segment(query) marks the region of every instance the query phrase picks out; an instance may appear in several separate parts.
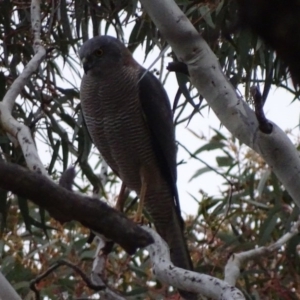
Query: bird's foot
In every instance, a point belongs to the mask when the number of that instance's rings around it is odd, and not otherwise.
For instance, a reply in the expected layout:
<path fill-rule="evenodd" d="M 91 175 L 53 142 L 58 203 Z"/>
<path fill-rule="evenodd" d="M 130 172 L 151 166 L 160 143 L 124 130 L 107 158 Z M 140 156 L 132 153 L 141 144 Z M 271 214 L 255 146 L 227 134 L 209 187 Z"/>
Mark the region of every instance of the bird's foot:
<path fill-rule="evenodd" d="M 140 225 L 144 225 L 144 219 L 143 215 L 139 215 L 138 212 L 135 216 L 133 221 L 138 224 Z"/>

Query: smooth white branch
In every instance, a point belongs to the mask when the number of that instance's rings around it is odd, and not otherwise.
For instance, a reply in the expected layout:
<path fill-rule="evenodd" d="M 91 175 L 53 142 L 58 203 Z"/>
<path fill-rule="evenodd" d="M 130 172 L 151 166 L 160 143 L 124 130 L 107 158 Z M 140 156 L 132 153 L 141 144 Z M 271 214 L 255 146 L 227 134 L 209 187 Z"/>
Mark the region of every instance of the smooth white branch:
<path fill-rule="evenodd" d="M 12 136 L 12 141 L 15 145 L 17 140 L 23 152 L 28 168 L 34 171 L 47 175 L 47 171 L 45 170 L 39 157 L 29 128 L 12 117 L 12 111 L 17 97 L 25 86 L 34 72 L 37 70 L 45 56 L 46 52 L 40 41 L 40 26 L 41 22 L 40 17 L 40 1 L 33 0 L 31 4 L 31 19 L 34 38 L 33 47 L 35 52 L 34 56 L 25 67 L 21 74 L 15 80 L 0 103 L 0 120 L 2 128 L 7 132 L 9 137 Z"/>
<path fill-rule="evenodd" d="M 102 251 L 106 244 L 106 238 L 102 236 L 102 237 L 97 234 L 95 241 L 97 244 L 97 248 L 95 253 L 95 257 L 93 263 L 91 275 L 91 280 L 93 284 L 101 286 L 105 286 L 106 285 L 107 287 L 99 292 L 101 299 L 112 300 L 125 300 L 126 298 L 119 294 L 115 291 L 110 288 L 106 283 L 106 269 L 105 271 L 107 255 L 108 254 L 104 255 Z"/>
<path fill-rule="evenodd" d="M 7 300 L 5 299 L 14 300 L 21 300 L 20 296 L 18 295 L 11 285 L 3 275 L 0 271 L 0 300 Z"/>
<path fill-rule="evenodd" d="M 194 85 L 205 99 L 225 127 L 237 138 L 260 154 L 269 165 L 272 170 L 283 184 L 297 205 L 300 207 L 300 185 L 294 183 L 300 181 L 300 161 L 298 152 L 285 133 L 277 126 L 273 123 L 273 130 L 271 134 L 265 134 L 260 131 L 255 114 L 247 104 L 247 103 L 240 98 L 231 84 L 222 71 L 218 59 L 198 32 L 173 0 L 140 0 L 143 6 L 165 39 L 168 41 L 179 60 L 187 64 L 191 80 Z"/>
<path fill-rule="evenodd" d="M 101 285 L 106 285 L 105 280 L 106 282 L 106 272 L 105 268 L 106 266 L 107 254 L 104 254 L 103 250 L 109 241 L 102 235 L 95 233 L 96 237 L 95 237 L 94 241 L 97 245 L 97 248 L 95 252 L 95 256 L 93 262 L 91 276 L 91 280 L 94 284 Z M 105 289 L 99 292 L 102 298 L 109 300 L 111 299 L 120 300 L 124 300 L 125 298 L 118 294 L 107 286 Z M 101 170 L 99 175 L 101 182 L 103 189 L 108 180 L 108 166 L 105 160 L 102 158 Z"/>
<path fill-rule="evenodd" d="M 266 256 L 283 246 L 284 244 L 294 236 L 299 233 L 300 221 L 300 217 L 297 222 L 293 225 L 290 231 L 285 234 L 279 239 L 274 243 L 266 247 L 261 247 L 247 251 L 231 255 L 225 267 L 225 281 L 230 284 L 235 285 L 237 280 L 240 275 L 240 269 L 243 264 L 248 261 L 252 259 Z"/>
<path fill-rule="evenodd" d="M 38 0 L 32 0 L 31 5 L 31 25 L 34 38 L 33 47 L 36 54 L 39 50 L 41 45 L 40 32 L 41 34 L 41 18 L 40 5 L 40 1 Z"/>
<path fill-rule="evenodd" d="M 145 248 L 149 251 L 151 261 L 153 266 L 153 272 L 160 281 L 180 289 L 201 294 L 203 296 L 215 299 L 232 300 L 240 300 L 245 299 L 241 291 L 226 282 L 214 277 L 208 275 L 202 274 L 176 267 L 171 263 L 169 249 L 165 241 L 153 230 L 146 226 L 142 226 L 143 229 L 151 234 L 155 242 Z"/>

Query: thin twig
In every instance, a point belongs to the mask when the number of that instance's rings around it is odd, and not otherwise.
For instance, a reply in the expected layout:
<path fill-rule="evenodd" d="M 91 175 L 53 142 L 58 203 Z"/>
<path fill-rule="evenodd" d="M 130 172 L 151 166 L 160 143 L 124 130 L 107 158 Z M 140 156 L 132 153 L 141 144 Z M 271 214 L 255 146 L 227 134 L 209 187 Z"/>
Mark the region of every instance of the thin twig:
<path fill-rule="evenodd" d="M 247 251 L 231 255 L 225 267 L 224 273 L 225 273 L 224 280 L 230 284 L 235 285 L 236 281 L 240 275 L 240 271 L 242 264 L 252 259 L 259 257 L 263 257 L 273 252 L 281 247 L 289 241 L 293 237 L 299 233 L 300 223 L 300 217 L 297 222 L 293 225 L 289 232 L 285 234 L 274 243 L 266 247 L 261 247 Z"/>
<path fill-rule="evenodd" d="M 254 101 L 255 109 L 255 113 L 259 124 L 259 128 L 263 133 L 268 134 L 272 133 L 273 125 L 269 122 L 265 116 L 263 109 L 264 103 L 265 102 L 261 94 L 258 86 L 253 86 L 250 88 L 250 92 Z"/>
<path fill-rule="evenodd" d="M 75 271 L 79 275 L 89 288 L 98 291 L 105 289 L 107 287 L 104 285 L 97 285 L 93 284 L 86 274 L 77 266 L 70 262 L 66 260 L 59 260 L 45 271 L 45 272 L 36 277 L 35 279 L 30 282 L 30 288 L 35 294 L 37 300 L 41 299 L 40 298 L 40 293 L 36 286 L 40 281 L 44 279 L 61 266 L 65 265 L 69 267 Z"/>

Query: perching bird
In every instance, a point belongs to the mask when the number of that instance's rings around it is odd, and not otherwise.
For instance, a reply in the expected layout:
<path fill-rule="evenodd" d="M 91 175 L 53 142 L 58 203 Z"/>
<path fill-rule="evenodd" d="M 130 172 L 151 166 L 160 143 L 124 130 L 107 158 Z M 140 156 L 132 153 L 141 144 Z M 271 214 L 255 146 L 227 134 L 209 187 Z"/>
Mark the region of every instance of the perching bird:
<path fill-rule="evenodd" d="M 82 79 L 80 94 L 82 109 L 88 130 L 94 143 L 109 166 L 121 179 L 126 187 L 136 192 L 140 197 L 144 198 L 145 207 L 151 217 L 158 232 L 164 239 L 170 247 L 171 259 L 175 266 L 191 270 L 192 264 L 183 233 L 183 222 L 181 215 L 176 184 L 176 151 L 175 136 L 172 113 L 168 97 L 162 85 L 154 75 L 148 72 L 134 60 L 131 54 L 124 44 L 115 38 L 108 36 L 98 36 L 85 42 L 79 52 L 85 73 Z M 186 299 L 196 299 L 195 294 L 181 291 L 181 295 Z"/>

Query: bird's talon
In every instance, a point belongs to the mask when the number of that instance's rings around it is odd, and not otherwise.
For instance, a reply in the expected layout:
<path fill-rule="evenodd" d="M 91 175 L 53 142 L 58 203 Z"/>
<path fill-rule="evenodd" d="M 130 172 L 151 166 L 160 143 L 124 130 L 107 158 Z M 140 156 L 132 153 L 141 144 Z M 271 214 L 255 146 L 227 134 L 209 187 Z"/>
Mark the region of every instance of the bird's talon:
<path fill-rule="evenodd" d="M 140 225 L 144 225 L 144 217 L 142 216 L 136 216 L 134 220 L 134 222 Z"/>

